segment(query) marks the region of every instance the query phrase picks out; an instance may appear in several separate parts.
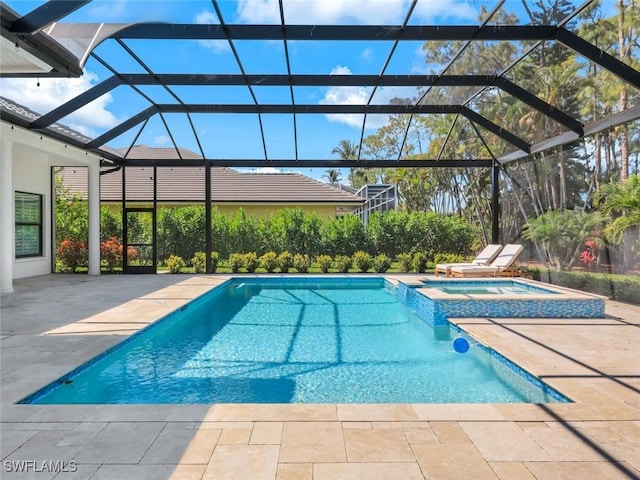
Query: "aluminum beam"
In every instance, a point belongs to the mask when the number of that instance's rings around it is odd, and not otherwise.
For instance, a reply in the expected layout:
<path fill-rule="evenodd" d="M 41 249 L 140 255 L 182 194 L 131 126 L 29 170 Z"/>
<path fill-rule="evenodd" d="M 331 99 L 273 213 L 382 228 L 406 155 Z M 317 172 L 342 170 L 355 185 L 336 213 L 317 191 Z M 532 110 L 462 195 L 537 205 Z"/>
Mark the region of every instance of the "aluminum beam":
<path fill-rule="evenodd" d="M 351 160 L 329 159 L 305 159 L 301 160 L 287 159 L 200 159 L 181 159 L 170 158 L 149 160 L 141 159 L 125 159 L 118 163 L 124 166 L 148 167 L 152 166 L 163 167 L 178 167 L 183 166 L 202 167 L 204 162 L 213 167 L 242 167 L 246 168 L 263 167 L 308 168 L 344 168 L 349 167 L 372 168 L 403 168 L 444 167 L 448 168 L 459 167 L 467 167 L 482 168 L 492 166 L 493 160 L 489 159 L 462 160 L 456 159 L 443 159 L 439 160 L 431 159 L 401 160 Z"/>
<path fill-rule="evenodd" d="M 581 55 L 595 63 L 619 78 L 640 90 L 640 72 L 571 32 L 564 29 L 558 30 L 557 40 L 564 45 Z"/>
<path fill-rule="evenodd" d="M 12 33 L 33 34 L 40 30 L 62 18 L 70 14 L 81 7 L 91 2 L 91 0 L 58 0 L 47 2 L 23 16 L 13 22 L 11 29 Z"/>
<path fill-rule="evenodd" d="M 321 87 L 342 86 L 370 86 L 377 84 L 384 87 L 389 86 L 430 86 L 434 85 L 443 86 L 493 86 L 496 81 L 496 75 L 447 75 L 443 76 L 433 75 L 406 75 L 386 74 L 381 77 L 377 75 L 323 75 L 301 74 L 297 75 L 275 74 L 247 74 L 246 78 L 239 74 L 160 74 L 152 75 L 141 73 L 122 73 L 121 77 L 125 83 L 137 85 L 154 85 L 158 84 L 192 86 L 245 86 L 247 81 L 251 86 L 317 86 Z"/>
<path fill-rule="evenodd" d="M 403 29 L 397 25 L 288 25 L 284 31 L 279 24 L 263 25 L 228 24 L 224 26 L 212 24 L 176 24 L 140 23 L 132 25 L 112 34 L 110 38 L 134 39 L 213 40 L 307 40 L 320 41 L 343 40 L 389 41 L 401 40 L 408 41 L 462 41 L 466 40 L 487 41 L 517 40 L 524 41 L 553 39 L 558 28 L 554 26 L 521 26 L 501 25 L 487 26 L 479 31 L 477 26 L 470 25 L 450 26 L 424 25 L 410 25 Z"/>

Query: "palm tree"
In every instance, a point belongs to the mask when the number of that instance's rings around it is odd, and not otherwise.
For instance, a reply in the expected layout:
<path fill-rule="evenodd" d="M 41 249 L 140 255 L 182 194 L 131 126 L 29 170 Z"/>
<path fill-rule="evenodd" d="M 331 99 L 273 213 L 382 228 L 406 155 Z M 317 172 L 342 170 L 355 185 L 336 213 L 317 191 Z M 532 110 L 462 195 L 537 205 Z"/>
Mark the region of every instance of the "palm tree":
<path fill-rule="evenodd" d="M 339 143 L 335 148 L 333 148 L 331 153 L 339 156 L 341 160 L 354 160 L 358 158 L 359 149 L 359 145 L 349 140 L 342 139 Z M 355 187 L 354 183 L 355 177 L 355 173 L 358 169 L 351 168 L 349 175 L 349 182 L 351 186 Z"/>
<path fill-rule="evenodd" d="M 612 182 L 601 186 L 595 195 L 595 201 L 600 207 L 603 213 L 615 218 L 604 230 L 606 237 L 615 244 L 623 244 L 625 267 L 630 267 L 633 259 L 639 254 L 638 247 L 638 239 L 640 231 L 640 176 L 635 174 L 620 182 Z"/>
<path fill-rule="evenodd" d="M 323 178 L 325 178 L 330 182 L 328 183 L 334 184 L 340 181 L 341 179 L 341 174 L 339 170 L 333 169 L 328 169 L 323 176 Z"/>

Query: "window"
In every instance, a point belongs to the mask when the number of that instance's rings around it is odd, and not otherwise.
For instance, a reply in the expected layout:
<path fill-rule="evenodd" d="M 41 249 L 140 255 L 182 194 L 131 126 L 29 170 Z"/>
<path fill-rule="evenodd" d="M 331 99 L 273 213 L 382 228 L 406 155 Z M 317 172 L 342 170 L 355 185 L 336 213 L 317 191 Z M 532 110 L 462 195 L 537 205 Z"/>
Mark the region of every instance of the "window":
<path fill-rule="evenodd" d="M 42 201 L 42 195 L 15 191 L 15 252 L 16 258 L 20 258 L 36 256 L 42 256 L 43 252 L 42 243 L 43 234 Z"/>

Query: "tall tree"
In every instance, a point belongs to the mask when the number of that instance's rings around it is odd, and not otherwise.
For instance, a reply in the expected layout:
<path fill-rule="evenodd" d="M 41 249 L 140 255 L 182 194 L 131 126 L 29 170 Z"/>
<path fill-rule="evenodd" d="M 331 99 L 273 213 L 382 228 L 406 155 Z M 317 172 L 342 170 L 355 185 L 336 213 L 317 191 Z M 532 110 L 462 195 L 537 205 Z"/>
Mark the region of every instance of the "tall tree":
<path fill-rule="evenodd" d="M 347 139 L 342 139 L 336 147 L 333 148 L 331 154 L 338 155 L 341 160 L 354 160 L 358 158 L 359 147 L 358 144 Z M 348 180 L 352 187 L 357 188 L 357 185 L 353 182 L 357 183 L 358 179 L 356 171 L 358 169 L 350 168 L 350 171 Z"/>
<path fill-rule="evenodd" d="M 325 178 L 330 182 L 328 183 L 334 184 L 340 181 L 341 177 L 341 174 L 339 170 L 335 169 L 328 169 L 323 176 L 323 178 Z"/>

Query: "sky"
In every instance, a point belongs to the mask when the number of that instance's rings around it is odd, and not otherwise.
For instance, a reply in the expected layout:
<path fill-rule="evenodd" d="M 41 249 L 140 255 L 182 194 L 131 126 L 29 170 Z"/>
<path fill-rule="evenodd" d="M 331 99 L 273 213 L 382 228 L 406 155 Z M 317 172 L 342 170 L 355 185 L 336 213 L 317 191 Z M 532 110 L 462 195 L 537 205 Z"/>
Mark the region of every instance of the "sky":
<path fill-rule="evenodd" d="M 193 128 L 185 114 L 166 114 L 164 119 L 180 146 L 199 152 L 194 129 L 208 158 L 265 158 L 257 115 L 192 115 Z M 316 42 L 292 41 L 287 43 L 292 74 L 380 74 L 394 42 Z M 153 70 L 160 73 L 241 73 L 228 41 L 169 40 L 149 41 L 131 39 L 123 41 L 134 54 Z M 219 20 L 210 0 L 153 1 L 149 0 L 95 0 L 67 17 L 64 21 L 123 23 L 146 21 L 158 22 L 218 24 Z M 411 0 L 284 0 L 284 13 L 287 24 L 402 24 Z M 144 94 L 157 103 L 178 103 L 171 94 L 158 86 L 139 87 L 144 96 L 127 86 L 120 86 L 59 122 L 94 138 L 151 105 Z M 43 79 L 0 79 L 0 94 L 41 113 L 45 113 L 113 75 L 96 58 L 90 57 L 84 67 L 84 74 L 81 78 Z M 298 154 L 299 159 L 322 159 L 337 158 L 331 151 L 343 138 L 359 143 L 363 125 L 362 115 L 296 115 Z M 254 87 L 251 93 L 247 87 L 198 87 L 172 86 L 171 91 L 186 103 L 253 103 L 252 93 L 260 103 L 292 103 L 289 87 Z M 499 0 L 419 0 L 408 24 L 477 24 L 481 3 L 490 11 Z M 283 41 L 235 41 L 234 46 L 247 74 L 288 73 Z M 281 24 L 277 0 L 223 0 L 219 4 L 226 24 Z M 367 104 L 372 92 L 372 87 L 294 87 L 295 104 Z M 296 156 L 292 115 L 262 115 L 262 119 L 268 158 L 292 159 Z M 421 42 L 404 42 L 399 45 L 386 69 L 389 74 L 416 74 L 439 73 L 444 65 L 425 65 Z M 107 144 L 115 148 L 127 147 L 133 142 L 154 147 L 172 147 L 172 142 L 163 120 L 157 114 L 141 129 L 137 126 Z M 144 67 L 114 40 L 107 40 L 94 50 L 98 56 L 122 72 L 145 73 Z M 389 87 L 377 90 L 370 103 L 388 104 L 392 98 L 413 98 L 416 93 L 415 88 Z M 9 0 L 8 5 L 23 15 L 40 5 L 43 1 Z M 369 115 L 364 130 L 365 137 L 387 122 L 385 115 Z M 305 169 L 300 172 L 320 179 L 325 170 Z M 505 10 L 521 8 L 521 0 L 506 0 Z"/>

